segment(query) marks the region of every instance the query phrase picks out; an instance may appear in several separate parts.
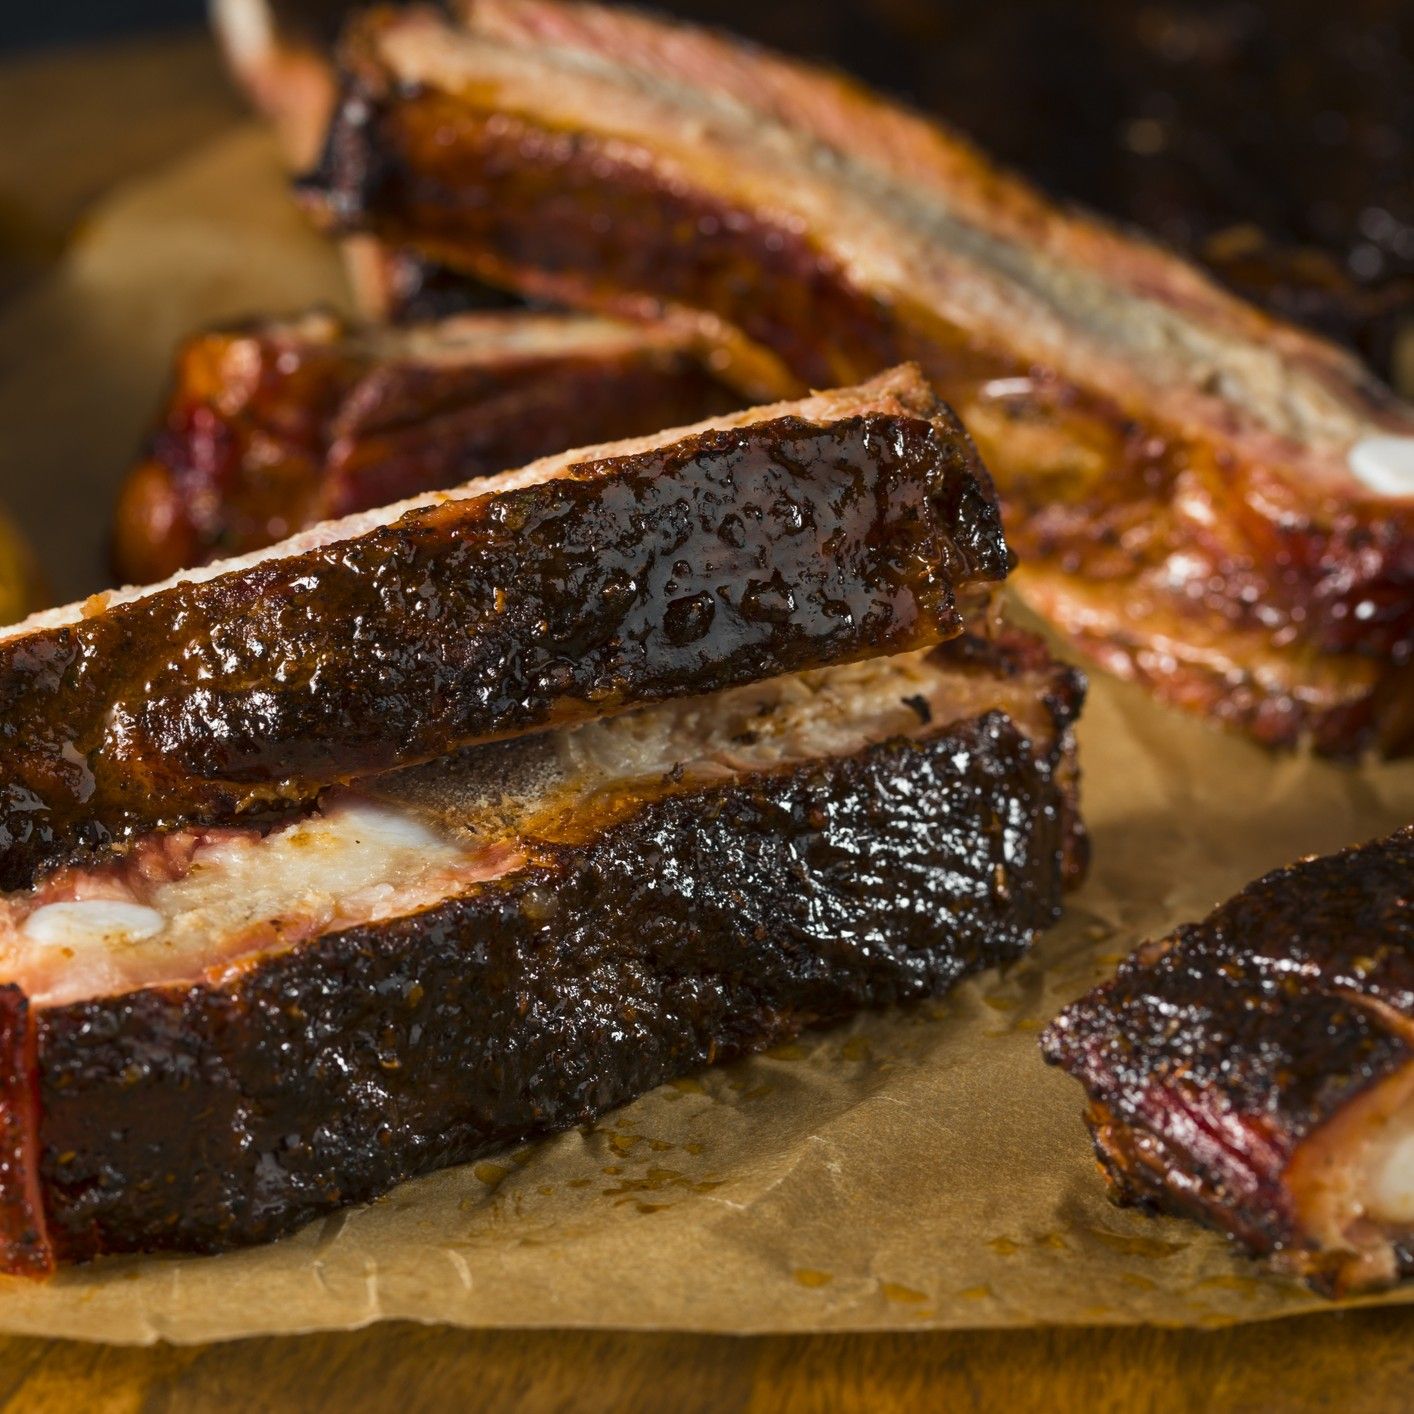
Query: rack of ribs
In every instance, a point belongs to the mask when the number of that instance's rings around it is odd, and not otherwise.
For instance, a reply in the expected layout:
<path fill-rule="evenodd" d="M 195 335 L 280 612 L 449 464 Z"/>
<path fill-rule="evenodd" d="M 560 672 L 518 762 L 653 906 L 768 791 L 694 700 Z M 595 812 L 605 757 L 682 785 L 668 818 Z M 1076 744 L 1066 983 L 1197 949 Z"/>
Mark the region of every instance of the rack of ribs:
<path fill-rule="evenodd" d="M 1309 740 L 1320 752 L 1401 751 L 1414 739 L 1409 703 L 1414 654 L 1414 506 L 1409 469 L 1414 414 L 1341 350 L 1238 301 L 1177 257 L 1080 214 L 1062 210 L 940 128 L 834 74 L 699 30 L 604 7 L 542 0 L 469 0 L 454 19 L 425 7 L 374 11 L 354 21 L 343 42 L 344 87 L 318 167 L 301 183 L 306 203 L 332 232 L 364 235 L 525 295 L 676 326 L 707 348 L 715 370 L 742 389 L 780 393 L 856 379 L 901 359 L 916 359 L 969 427 L 997 480 L 1019 566 L 1018 591 L 1080 650 L 1166 699 L 1279 746 Z"/>
<path fill-rule="evenodd" d="M 1082 684 L 1032 640 L 1016 635 L 794 675 L 488 746 L 326 792 L 280 825 L 182 829 L 138 840 L 125 855 L 48 872 L 0 901 L 0 1269 L 33 1275 L 104 1253 L 161 1249 L 209 1251 L 271 1239 L 322 1213 L 376 1196 L 406 1177 L 587 1120 L 667 1080 L 859 1011 L 939 994 L 973 971 L 1015 959 L 1058 914 L 1062 890 L 1083 864 L 1071 729 Z"/>
<path fill-rule="evenodd" d="M 149 830 L 292 808 L 330 786 L 483 742 L 779 674 L 930 646 L 989 622 L 991 594 L 1010 561 L 991 484 L 969 440 L 914 368 L 899 368 L 869 383 L 642 438 L 560 454 L 519 470 L 315 527 L 265 550 L 34 616 L 0 632 L 0 887 L 22 885 L 36 867 Z"/>
<path fill-rule="evenodd" d="M 1065 1010 L 1043 1037 L 1046 1058 L 1081 1080 L 1090 1098 L 1087 1118 L 1100 1162 L 1118 1200 L 1198 1219 L 1328 1292 L 1386 1287 L 1414 1270 L 1414 826 L 1363 846 L 1278 869 L 1249 886 L 1202 921 L 1140 948 L 1111 980 Z"/>
<path fill-rule="evenodd" d="M 1256 7 L 1238 0 L 1171 0 L 1156 12 L 1119 0 L 1013 0 L 1005 5 L 953 0 L 897 9 L 860 0 L 822 0 L 812 8 L 809 50 L 889 92 L 915 94 L 929 112 L 965 133 L 1052 193 L 1078 200 L 1189 253 L 1243 298 L 1357 348 L 1375 370 L 1407 391 L 1414 386 L 1414 330 L 1414 196 L 1404 178 L 1414 154 L 1414 107 L 1400 35 L 1386 0 L 1348 0 L 1336 12 L 1323 0 L 1290 0 Z M 338 95 L 332 52 L 357 0 L 212 0 L 212 18 L 234 74 L 257 108 L 271 118 L 296 171 L 313 164 Z M 390 251 L 386 286 L 374 308 L 452 312 L 487 288 Z M 660 0 L 658 8 L 787 48 L 800 43 L 797 12 L 740 0 Z"/>

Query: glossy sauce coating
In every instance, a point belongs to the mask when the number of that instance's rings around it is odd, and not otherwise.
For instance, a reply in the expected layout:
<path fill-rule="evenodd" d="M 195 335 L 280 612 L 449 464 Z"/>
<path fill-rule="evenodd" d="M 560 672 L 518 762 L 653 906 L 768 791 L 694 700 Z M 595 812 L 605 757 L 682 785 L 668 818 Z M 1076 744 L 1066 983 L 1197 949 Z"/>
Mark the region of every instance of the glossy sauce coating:
<path fill-rule="evenodd" d="M 1005 577 L 1008 554 L 984 472 L 956 424 L 869 412 L 821 425 L 790 417 L 695 435 L 667 447 L 575 467 L 573 474 L 491 496 L 445 501 L 357 537 L 154 592 L 66 626 L 41 629 L 0 644 L 0 886 L 21 886 L 41 863 L 181 820 L 210 821 L 307 800 L 328 784 L 440 755 L 464 744 L 809 667 L 930 645 L 961 631 L 958 591 Z"/>
<path fill-rule="evenodd" d="M 114 558 L 120 582 L 142 584 L 165 579 L 180 569 L 265 547 L 312 524 L 504 471 L 569 447 L 600 443 L 698 421 L 736 402 L 683 349 L 646 339 L 637 349 L 623 336 L 598 351 L 571 348 L 557 354 L 548 331 L 544 348 L 485 354 L 496 333 L 465 319 L 425 329 L 426 354 L 394 346 L 382 354 L 325 316 L 292 326 L 258 326 L 202 334 L 179 351 L 171 394 L 140 462 L 128 475 L 118 506 Z"/>

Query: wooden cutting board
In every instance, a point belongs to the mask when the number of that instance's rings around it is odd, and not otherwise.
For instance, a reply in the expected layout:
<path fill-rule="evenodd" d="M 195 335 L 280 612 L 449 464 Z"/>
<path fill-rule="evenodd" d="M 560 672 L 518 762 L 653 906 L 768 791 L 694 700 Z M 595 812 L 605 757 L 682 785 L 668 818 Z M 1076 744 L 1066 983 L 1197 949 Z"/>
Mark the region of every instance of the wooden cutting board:
<path fill-rule="evenodd" d="M 763 1414 L 896 1414 L 968 1410 L 1125 1412 L 1325 1409 L 1348 1414 L 1407 1410 L 1414 1385 L 1414 1320 L 1389 1312 L 1312 1317 L 1214 1332 L 1137 1329 L 755 1338 L 567 1332 L 469 1332 L 389 1324 L 357 1333 L 151 1350 L 18 1340 L 0 1342 L 0 1407 L 7 1411 L 204 1414 L 208 1411 L 338 1410 L 340 1414 L 420 1414 L 424 1411 L 584 1411 L 588 1414 L 688 1414 L 692 1411 Z"/>
<path fill-rule="evenodd" d="M 1400 1410 L 1414 1397 L 1414 1311 L 1386 1310 L 1315 1317 L 1224 1330 L 1060 1329 L 1006 1332 L 757 1338 L 570 1332 L 471 1332 L 391 1324 L 349 1334 L 259 1340 L 207 1347 L 136 1349 L 0 1337 L 0 1410 L 76 1411 L 284 1409 L 399 1410 L 479 1409 L 882 1411 L 948 1408 L 1081 1410 Z M 14 293 L 56 259 L 89 205 L 112 185 L 176 156 L 235 121 L 241 113 L 206 39 L 196 36 L 32 59 L 0 68 L 0 217 L 0 301 Z"/>

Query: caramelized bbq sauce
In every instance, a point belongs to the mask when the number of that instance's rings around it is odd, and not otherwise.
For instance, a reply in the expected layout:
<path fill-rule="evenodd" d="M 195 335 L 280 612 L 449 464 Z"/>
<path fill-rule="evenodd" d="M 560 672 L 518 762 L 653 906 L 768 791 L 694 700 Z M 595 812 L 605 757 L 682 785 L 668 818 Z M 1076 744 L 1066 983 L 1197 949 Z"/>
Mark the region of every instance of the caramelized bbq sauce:
<path fill-rule="evenodd" d="M 127 479 L 118 507 L 115 563 L 121 582 L 151 584 L 195 564 L 259 549 L 317 522 L 377 507 L 521 465 L 572 446 L 606 442 L 700 420 L 737 401 L 690 359 L 670 351 L 624 351 L 604 356 L 507 356 L 493 364 L 382 359 L 336 332 L 285 335 L 252 330 L 206 335 L 182 351 L 172 395 L 145 458 Z"/>
<path fill-rule="evenodd" d="M 329 423 L 364 370 L 364 363 L 338 342 L 306 338 L 269 338 L 253 332 L 209 333 L 186 344 L 177 358 L 172 395 L 143 458 L 123 485 L 116 514 L 114 561 L 122 583 L 153 583 L 189 566 L 270 543 L 316 518 Z M 259 472 L 251 475 L 252 453 L 259 452 Z"/>
<path fill-rule="evenodd" d="M 321 1213 L 376 1196 L 407 1176 L 467 1160 L 510 1142 L 575 1125 L 704 1064 L 760 1050 L 820 1021 L 944 992 L 969 972 L 1016 958 L 1059 913 L 1063 862 L 1073 845 L 1074 803 L 1058 780 L 1080 684 L 1070 675 L 1054 702 L 1058 732 L 1047 748 L 1034 748 L 999 711 L 929 730 L 929 740 L 892 741 L 849 756 L 647 802 L 582 843 L 546 847 L 526 870 L 412 917 L 348 931 L 254 964 L 223 983 L 147 990 L 44 1010 L 36 1019 L 35 1083 L 43 1104 L 38 1146 L 0 1169 L 0 1192 L 8 1192 L 22 1159 L 42 1177 L 48 1237 L 27 1250 L 12 1237 L 4 1252 L 9 1269 L 152 1248 L 209 1251 L 273 1239 Z"/>
<path fill-rule="evenodd" d="M 1414 1016 L 1414 918 L 1406 902 L 1414 866 L 1414 828 L 1384 839 L 1272 871 L 1245 888 L 1199 923 L 1184 925 L 1168 938 L 1142 947 L 1122 964 L 1115 978 L 1068 1008 L 1048 1037 L 1049 1055 L 1067 1067 L 1097 1068 L 1120 1104 L 1135 1100 L 1155 1079 L 1182 1079 L 1202 1089 L 1212 1086 L 1241 1111 L 1279 1115 L 1282 1124 L 1303 1135 L 1329 1115 L 1347 1092 L 1337 1081 L 1349 1070 L 1361 1086 L 1372 1077 L 1361 1064 L 1352 1070 L 1348 1061 L 1366 1052 L 1363 1041 L 1351 1048 L 1349 1038 L 1366 1030 L 1301 1024 L 1292 1009 L 1331 1003 L 1361 1011 L 1361 1001 L 1381 1004 L 1404 1016 Z"/>
<path fill-rule="evenodd" d="M 1256 512 L 1242 492 L 1244 470 L 1223 453 L 1132 415 L 1101 395 L 978 344 L 974 337 L 905 299 L 890 304 L 854 288 L 842 269 L 800 232 L 658 176 L 648 152 L 631 154 L 590 134 L 558 132 L 519 115 L 481 112 L 467 99 L 414 90 L 384 101 L 356 87 L 340 113 L 320 170 L 304 184 L 337 223 L 365 229 L 482 277 L 595 308 L 642 314 L 645 305 L 712 312 L 775 357 L 784 388 L 852 381 L 904 359 L 916 359 L 969 427 L 999 483 L 1020 565 L 1041 564 L 1151 598 L 1181 635 L 1185 619 L 1259 630 L 1280 650 L 1298 639 L 1316 652 L 1402 656 L 1414 649 L 1414 616 L 1406 586 L 1414 573 L 1414 539 L 1405 523 L 1335 501 L 1313 510 L 1307 494 L 1271 519 Z M 1187 560 L 1176 591 L 1168 562 L 1178 553 Z"/>
<path fill-rule="evenodd" d="M 1009 559 L 989 485 L 966 438 L 919 419 L 870 412 L 821 426 L 785 417 L 587 466 L 567 477 L 488 497 L 424 507 L 365 535 L 159 592 L 67 625 L 0 643 L 0 764 L 8 787 L 0 804 L 0 887 L 22 885 L 40 864 L 149 828 L 224 818 L 306 800 L 327 784 L 440 755 L 463 744 L 810 667 L 925 646 L 960 632 L 956 590 L 1005 577 Z"/>

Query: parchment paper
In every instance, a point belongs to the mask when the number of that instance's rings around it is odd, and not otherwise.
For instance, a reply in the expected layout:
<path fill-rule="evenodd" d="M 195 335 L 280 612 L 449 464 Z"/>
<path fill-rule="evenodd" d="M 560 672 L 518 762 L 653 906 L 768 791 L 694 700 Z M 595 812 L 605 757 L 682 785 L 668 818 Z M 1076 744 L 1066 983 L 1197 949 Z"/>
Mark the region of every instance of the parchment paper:
<path fill-rule="evenodd" d="M 1152 703 L 1097 673 L 1080 736 L 1095 869 L 1060 925 L 1007 977 L 986 976 L 938 1004 L 808 1036 L 767 1056 L 666 1086 L 594 1127 L 407 1185 L 373 1206 L 332 1217 L 277 1245 L 216 1258 L 110 1260 L 42 1284 L 0 1281 L 0 1330 L 127 1342 L 188 1341 L 360 1325 L 388 1317 L 484 1326 L 605 1326 L 743 1332 L 1143 1322 L 1205 1325 L 1286 1315 L 1329 1305 L 1231 1252 L 1221 1239 L 1183 1222 L 1147 1219 L 1108 1204 L 1080 1119 L 1080 1089 L 1040 1062 L 1036 1033 L 1061 1004 L 1095 983 L 1139 939 L 1197 915 L 1268 867 L 1376 835 L 1414 817 L 1414 763 L 1346 771 L 1305 759 L 1275 758 Z M 242 130 L 108 204 L 57 277 L 0 325 L 0 489 L 24 520 L 63 596 L 100 585 L 111 491 L 159 394 L 173 340 L 199 322 L 343 298 L 338 266 L 285 203 L 273 152 L 259 133 Z"/>

